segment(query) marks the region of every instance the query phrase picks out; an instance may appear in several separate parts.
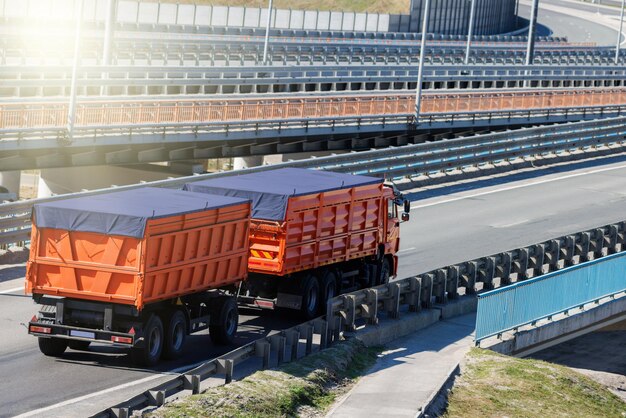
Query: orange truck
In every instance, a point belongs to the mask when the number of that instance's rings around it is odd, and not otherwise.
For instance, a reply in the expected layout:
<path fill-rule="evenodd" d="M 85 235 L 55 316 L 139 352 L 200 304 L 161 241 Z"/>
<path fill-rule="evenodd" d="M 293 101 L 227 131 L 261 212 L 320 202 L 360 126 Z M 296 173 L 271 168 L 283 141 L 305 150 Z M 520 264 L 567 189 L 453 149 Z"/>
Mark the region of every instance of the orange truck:
<path fill-rule="evenodd" d="M 145 187 L 141 189 L 50 202 L 34 206 L 30 256 L 27 266 L 26 289 L 41 306 L 39 314 L 34 316 L 28 326 L 29 333 L 38 337 L 40 350 L 46 355 L 59 356 L 69 347 L 75 349 L 85 349 L 90 343 L 95 342 L 130 348 L 134 362 L 144 365 L 155 365 L 161 357 L 174 358 L 180 356 L 186 336 L 190 333 L 209 328 L 212 341 L 221 344 L 231 343 L 237 329 L 238 315 L 236 300 L 233 296 L 238 285 L 247 275 L 248 233 L 250 214 L 250 201 L 243 199 Z"/>
<path fill-rule="evenodd" d="M 248 199 L 252 202 L 252 210 L 249 241 L 248 278 L 240 287 L 238 296 L 240 303 L 270 309 L 277 307 L 299 310 L 306 319 L 325 312 L 326 302 L 338 294 L 386 283 L 397 271 L 397 252 L 399 248 L 399 226 L 401 220 L 408 220 L 410 206 L 394 188 L 384 184 L 382 179 L 364 176 L 294 168 L 274 170 L 195 182 L 186 184 L 184 190 Z M 397 208 L 404 204 L 404 212 L 399 219 Z"/>
<path fill-rule="evenodd" d="M 403 202 L 399 193 L 376 178 L 302 169 L 280 169 L 190 183 L 181 190 L 146 188 L 55 201 L 36 205 L 33 210 L 31 248 L 26 277 L 26 290 L 42 308 L 28 324 L 29 333 L 38 337 L 40 350 L 46 355 L 59 357 L 67 348 L 84 349 L 94 342 L 130 348 L 133 361 L 143 365 L 155 365 L 161 357 L 170 359 L 180 356 L 187 334 L 208 328 L 213 341 L 220 344 L 231 344 L 237 330 L 238 312 L 237 303 L 263 308 L 281 307 L 300 311 L 305 318 L 312 318 L 323 312 L 326 302 L 337 294 L 387 282 L 396 273 L 400 223 L 398 208 Z M 402 220 L 408 220 L 409 202 L 405 202 Z"/>

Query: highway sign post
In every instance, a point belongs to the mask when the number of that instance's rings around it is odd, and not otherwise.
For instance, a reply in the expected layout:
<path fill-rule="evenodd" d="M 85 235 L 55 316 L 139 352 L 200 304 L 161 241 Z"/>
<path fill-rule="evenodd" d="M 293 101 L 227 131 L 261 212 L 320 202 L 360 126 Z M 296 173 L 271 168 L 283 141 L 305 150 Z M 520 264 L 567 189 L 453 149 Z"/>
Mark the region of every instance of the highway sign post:
<path fill-rule="evenodd" d="M 421 42 L 419 64 L 417 85 L 416 89 L 415 110 L 415 125 L 419 125 L 420 110 L 421 104 L 422 89 L 423 75 L 423 71 L 426 49 L 426 41 L 429 18 L 430 0 L 426 0 L 425 4 L 422 27 Z"/>

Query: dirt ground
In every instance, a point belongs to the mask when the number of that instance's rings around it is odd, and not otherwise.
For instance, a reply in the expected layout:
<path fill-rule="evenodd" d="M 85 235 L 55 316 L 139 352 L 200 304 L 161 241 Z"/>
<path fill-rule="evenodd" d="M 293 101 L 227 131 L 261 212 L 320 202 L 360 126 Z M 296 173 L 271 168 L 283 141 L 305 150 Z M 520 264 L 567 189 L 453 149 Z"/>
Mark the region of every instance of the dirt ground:
<path fill-rule="evenodd" d="M 604 329 L 564 343 L 535 354 L 530 357 L 568 366 L 580 372 L 608 387 L 626 402 L 626 353 L 624 349 L 626 345 L 626 321 Z"/>

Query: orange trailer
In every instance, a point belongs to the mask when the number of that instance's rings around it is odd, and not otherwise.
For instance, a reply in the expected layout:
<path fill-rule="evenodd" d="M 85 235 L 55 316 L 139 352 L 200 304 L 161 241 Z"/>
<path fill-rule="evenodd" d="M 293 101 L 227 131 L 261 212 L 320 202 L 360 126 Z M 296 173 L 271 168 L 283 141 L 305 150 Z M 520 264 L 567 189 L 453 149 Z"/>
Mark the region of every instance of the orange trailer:
<path fill-rule="evenodd" d="M 247 277 L 248 232 L 250 216 L 250 202 L 246 199 L 202 194 L 166 189 L 145 188 L 135 190 L 56 201 L 35 206 L 33 213 L 33 227 L 30 258 L 27 266 L 26 289 L 43 308 L 39 316 L 29 323 L 29 332 L 40 337 L 40 347 L 45 354 L 58 355 L 68 347 L 83 347 L 94 341 L 133 347 L 138 361 L 145 364 L 155 364 L 162 351 L 166 356 L 175 357 L 180 353 L 185 334 L 209 327 L 214 341 L 224 343 L 231 341 L 236 329 L 236 305 L 233 298 L 218 289 L 232 288 Z"/>
<path fill-rule="evenodd" d="M 249 279 L 245 284 L 245 292 L 240 292 L 240 300 L 262 307 L 286 307 L 301 310 L 305 317 L 312 317 L 325 307 L 325 302 L 339 293 L 386 282 L 396 271 L 399 243 L 398 194 L 378 178 L 304 169 L 287 168 L 196 182 L 185 185 L 185 190 L 250 199 L 252 203 L 252 217 L 250 231 L 250 250 L 248 256 Z"/>

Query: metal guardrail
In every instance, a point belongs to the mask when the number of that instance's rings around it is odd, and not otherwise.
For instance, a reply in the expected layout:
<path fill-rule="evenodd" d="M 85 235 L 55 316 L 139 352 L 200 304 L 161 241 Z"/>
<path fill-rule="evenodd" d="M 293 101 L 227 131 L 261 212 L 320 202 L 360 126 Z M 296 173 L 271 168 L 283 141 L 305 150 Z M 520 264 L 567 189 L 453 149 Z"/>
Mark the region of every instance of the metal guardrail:
<path fill-rule="evenodd" d="M 285 362 L 294 361 L 303 356 L 311 354 L 316 346 L 319 352 L 340 337 L 338 333 L 332 334 L 328 333 L 328 323 L 322 318 L 318 318 L 246 344 L 226 354 L 202 364 L 161 384 L 123 402 L 93 415 L 94 418 L 114 417 L 119 418 L 126 418 L 131 416 L 132 412 L 152 406 L 156 407 L 164 405 L 166 398 L 186 390 L 194 394 L 200 393 L 201 383 L 208 378 L 218 375 L 223 375 L 225 384 L 232 382 L 235 366 L 251 358 L 261 358 L 261 363 L 258 369 L 267 369 L 274 365 L 279 366 Z M 315 335 L 319 335 L 319 341 L 314 345 Z"/>
<path fill-rule="evenodd" d="M 408 314 L 431 308 L 436 304 L 444 304 L 461 296 L 460 289 L 466 296 L 501 286 L 504 290 L 514 281 L 522 287 L 530 277 L 535 277 L 593 259 L 603 259 L 606 255 L 624 251 L 626 242 L 626 221 L 552 239 L 544 242 L 449 266 L 375 287 L 341 295 L 328 302 L 326 316 L 283 331 L 275 335 L 257 340 L 174 378 L 133 398 L 99 413 L 94 417 L 128 417 L 134 411 L 150 406 L 162 406 L 167 397 L 184 390 L 199 393 L 201 380 L 216 374 L 224 374 L 226 384 L 231 383 L 235 365 L 253 357 L 259 357 L 264 360 L 256 370 L 270 367 L 271 352 L 276 352 L 276 365 L 299 358 L 301 339 L 305 345 L 305 356 L 313 351 L 314 334 L 319 335 L 319 351 L 341 339 L 342 332 L 354 332 L 359 327 L 377 324 L 382 313 L 391 318 L 399 318 L 403 306 L 408 306 Z"/>
<path fill-rule="evenodd" d="M 247 169 L 246 172 L 258 172 L 284 167 L 299 167 L 377 176 L 389 179 L 447 172 L 465 167 L 475 167 L 483 164 L 541 155 L 554 155 L 557 161 L 560 153 L 581 152 L 593 155 L 598 147 L 611 146 L 616 150 L 625 148 L 624 129 L 626 117 L 550 126 L 544 126 L 421 144 L 296 161 Z M 115 190 L 124 190 L 147 186 L 176 188 L 192 181 L 236 175 L 236 171 L 215 173 L 153 182 L 31 200 L 0 204 L 0 245 L 22 242 L 28 240 L 30 235 L 30 213 L 34 204 L 80 196 L 105 193 Z"/>
<path fill-rule="evenodd" d="M 619 253 L 580 264 L 526 281 L 478 295 L 478 304 L 475 339 L 477 343 L 487 338 L 548 318 L 591 303 L 598 303 L 601 299 L 613 296 L 626 290 L 626 253 Z"/>

